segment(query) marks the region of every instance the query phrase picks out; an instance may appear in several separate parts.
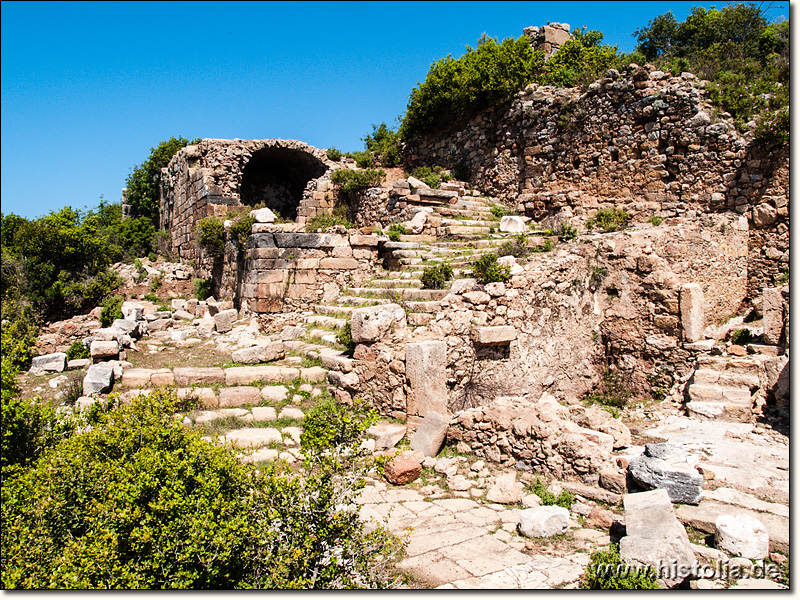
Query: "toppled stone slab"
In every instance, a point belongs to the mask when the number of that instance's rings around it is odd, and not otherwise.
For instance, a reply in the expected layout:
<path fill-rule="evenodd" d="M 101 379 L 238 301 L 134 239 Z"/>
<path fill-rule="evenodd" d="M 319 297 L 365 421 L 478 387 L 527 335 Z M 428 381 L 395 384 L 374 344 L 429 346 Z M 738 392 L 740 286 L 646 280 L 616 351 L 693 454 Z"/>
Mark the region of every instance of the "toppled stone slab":
<path fill-rule="evenodd" d="M 66 365 L 66 353 L 61 352 L 57 352 L 35 357 L 31 361 L 31 372 L 43 371 L 56 372 L 63 372 Z"/>
<path fill-rule="evenodd" d="M 654 567 L 661 587 L 672 588 L 682 583 L 689 577 L 695 562 L 695 557 L 686 531 L 676 517 L 669 495 L 664 488 L 651 491 L 625 495 L 623 499 L 625 510 L 626 536 L 620 540 L 620 555 L 623 562 L 628 564 Z"/>
<path fill-rule="evenodd" d="M 285 357 L 285 348 L 283 342 L 277 341 L 236 350 L 232 354 L 232 361 L 244 364 L 252 364 L 263 363 L 281 359 Z"/>
<path fill-rule="evenodd" d="M 569 511 L 565 508 L 558 506 L 539 506 L 539 507 L 522 510 L 519 514 L 519 523 L 518 528 L 520 533 L 526 537 L 535 538 L 551 537 L 555 535 L 563 534 L 567 530 L 569 521 Z"/>
<path fill-rule="evenodd" d="M 501 504 L 513 504 L 519 502 L 520 498 L 520 489 L 517 483 L 515 473 L 506 473 L 496 477 L 495 482 L 489 489 L 487 493 L 486 499 L 490 502 Z"/>
<path fill-rule="evenodd" d="M 769 553 L 769 535 L 763 523 L 749 515 L 737 515 L 729 514 L 717 516 L 715 523 L 715 545 L 717 549 L 722 550 L 730 554 L 756 560 L 766 558 Z"/>
<path fill-rule="evenodd" d="M 397 304 L 386 304 L 369 307 L 360 308 L 353 310 L 351 318 L 351 333 L 353 342 L 357 343 L 378 341 L 394 327 L 406 328 L 406 314 L 403 308 Z"/>
<path fill-rule="evenodd" d="M 646 489 L 665 489 L 673 503 L 698 504 L 700 500 L 704 478 L 698 471 L 687 462 L 686 454 L 680 448 L 668 443 L 662 444 L 647 444 L 644 454 L 630 462 L 628 472 L 636 483 Z"/>
<path fill-rule="evenodd" d="M 109 363 L 99 363 L 90 366 L 86 375 L 83 381 L 83 392 L 84 396 L 89 396 L 110 392 L 113 385 L 114 377 L 114 367 Z"/>
<path fill-rule="evenodd" d="M 412 450 L 421 452 L 426 456 L 436 456 L 441 448 L 446 435 L 449 423 L 449 419 L 434 411 L 428 411 L 420 424 L 411 441 L 410 446 Z"/>
<path fill-rule="evenodd" d="M 480 345 L 492 346 L 497 345 L 505 345 L 517 339 L 517 329 L 511 326 L 494 326 L 490 327 L 478 327 L 474 329 L 472 337 L 475 344 Z"/>
<path fill-rule="evenodd" d="M 395 485 L 404 485 L 415 480 L 420 476 L 422 468 L 421 464 L 417 461 L 407 456 L 397 456 L 386 464 L 384 468 L 384 475 L 387 481 Z"/>
<path fill-rule="evenodd" d="M 120 351 L 120 344 L 116 341 L 106 341 L 94 340 L 90 346 L 90 354 L 93 359 L 99 359 L 113 357 L 117 356 Z"/>
<path fill-rule="evenodd" d="M 407 429 L 406 424 L 401 424 L 385 422 L 381 422 L 372 426 L 367 430 L 367 434 L 375 439 L 375 450 L 377 451 L 394 448 L 399 441 L 405 436 Z"/>

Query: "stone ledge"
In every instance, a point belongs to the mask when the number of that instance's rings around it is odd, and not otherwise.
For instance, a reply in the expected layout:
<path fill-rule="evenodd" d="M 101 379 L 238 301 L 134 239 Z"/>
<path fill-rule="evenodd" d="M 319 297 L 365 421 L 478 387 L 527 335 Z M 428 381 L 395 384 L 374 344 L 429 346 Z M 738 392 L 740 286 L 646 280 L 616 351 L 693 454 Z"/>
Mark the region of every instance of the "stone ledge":
<path fill-rule="evenodd" d="M 472 336 L 474 343 L 478 345 L 505 345 L 517 339 L 518 334 L 516 328 L 509 326 L 494 326 L 492 327 L 480 327 L 473 329 Z"/>

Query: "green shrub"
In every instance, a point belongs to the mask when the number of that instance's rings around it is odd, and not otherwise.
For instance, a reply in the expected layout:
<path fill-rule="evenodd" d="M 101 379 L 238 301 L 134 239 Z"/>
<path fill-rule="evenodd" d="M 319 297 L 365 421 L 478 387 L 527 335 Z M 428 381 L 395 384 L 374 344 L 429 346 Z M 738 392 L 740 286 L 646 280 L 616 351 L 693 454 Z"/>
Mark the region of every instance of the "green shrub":
<path fill-rule="evenodd" d="M 196 299 L 204 301 L 211 296 L 213 296 L 213 278 L 207 278 L 203 279 L 194 279 L 194 290 Z"/>
<path fill-rule="evenodd" d="M 452 171 L 453 177 L 458 180 L 464 182 L 469 182 L 470 172 L 469 167 L 465 161 L 459 161 L 453 166 Z"/>
<path fill-rule="evenodd" d="M 501 256 L 511 255 L 517 258 L 523 258 L 529 255 L 531 251 L 527 244 L 527 235 L 523 234 L 519 234 L 514 237 L 513 241 L 506 241 L 499 249 L 498 254 Z"/>
<path fill-rule="evenodd" d="M 402 224 L 398 223 L 394 223 L 389 226 L 387 234 L 390 240 L 391 241 L 396 242 L 400 241 L 400 235 L 407 235 L 407 228 Z"/>
<path fill-rule="evenodd" d="M 751 331 L 745 328 L 732 331 L 730 334 L 730 338 L 733 343 L 739 345 L 744 346 L 753 342 L 754 338 Z"/>
<path fill-rule="evenodd" d="M 226 589 L 231 588 L 287 589 L 300 588 L 386 587 L 393 583 L 390 561 L 399 544 L 380 529 L 367 534 L 356 510 L 355 494 L 364 485 L 360 471 L 345 467 L 354 445 L 328 447 L 324 453 L 309 447 L 301 475 L 278 461 L 259 468 L 242 463 L 233 451 L 200 439 L 200 434 L 182 426 L 173 416 L 177 406 L 174 391 L 155 391 L 147 397 L 140 396 L 127 405 L 96 415 L 95 424 L 60 443 L 2 486 L 3 558 L 2 583 L 4 588 Z M 369 421 L 332 407 L 326 414 L 331 422 L 309 418 L 308 432 L 336 431 L 326 440 L 349 442 Z"/>
<path fill-rule="evenodd" d="M 630 391 L 626 388 L 623 376 L 614 376 L 610 369 L 606 369 L 600 382 L 593 391 L 584 398 L 584 402 L 588 404 L 598 404 L 609 409 L 612 414 L 617 416 L 620 410 L 626 406 L 630 397 Z"/>
<path fill-rule="evenodd" d="M 400 140 L 398 133 L 396 131 L 389 129 L 385 123 L 381 123 L 380 126 L 373 125 L 373 130 L 372 134 L 367 134 L 363 139 L 367 151 L 373 154 L 379 161 L 382 166 L 389 167 L 396 167 L 401 161 Z"/>
<path fill-rule="evenodd" d="M 198 242 L 201 248 L 203 248 L 209 256 L 218 257 L 224 255 L 225 242 L 224 235 L 225 237 L 224 223 L 219 219 L 213 216 L 209 216 L 200 220 L 199 225 L 199 229 Z"/>
<path fill-rule="evenodd" d="M 360 169 L 373 169 L 375 166 L 375 161 L 374 157 L 372 153 L 368 151 L 362 152 L 356 152 L 348 153 L 348 155 L 355 160 L 356 166 Z"/>
<path fill-rule="evenodd" d="M 648 222 L 654 226 L 658 226 L 663 222 L 663 218 L 659 216 L 653 215 L 648 220 Z"/>
<path fill-rule="evenodd" d="M 593 218 L 587 220 L 586 225 L 591 229 L 597 226 L 606 233 L 616 231 L 626 227 L 630 216 L 626 211 L 613 207 L 615 208 L 599 209 Z"/>
<path fill-rule="evenodd" d="M 139 257 L 146 256 L 152 252 L 155 230 L 151 218 L 143 215 L 142 217 L 126 219 L 120 222 L 119 242 L 123 249 L 126 256 L 131 257 Z"/>
<path fill-rule="evenodd" d="M 491 210 L 491 213 L 495 218 L 500 219 L 505 215 L 505 209 L 503 206 L 499 205 L 493 205 L 490 210 Z"/>
<path fill-rule="evenodd" d="M 587 567 L 581 579 L 580 589 L 607 590 L 632 589 L 660 589 L 657 580 L 655 571 L 650 567 L 639 567 L 632 565 L 624 565 L 619 555 L 619 545 L 615 543 L 608 548 L 594 552 L 591 556 L 591 561 Z"/>
<path fill-rule="evenodd" d="M 337 162 L 343 157 L 343 153 L 334 147 L 332 147 L 326 150 L 326 155 L 329 160 Z"/>
<path fill-rule="evenodd" d="M 427 267 L 425 268 L 421 277 L 422 285 L 423 289 L 443 289 L 445 285 L 453 276 L 453 271 L 451 266 L 447 263 L 443 263 L 433 267 Z"/>
<path fill-rule="evenodd" d="M 500 265 L 497 263 L 498 255 L 493 253 L 489 253 L 483 255 L 472 264 L 473 272 L 479 283 L 484 284 L 495 282 L 505 282 L 511 277 L 510 266 L 506 265 Z"/>
<path fill-rule="evenodd" d="M 252 228 L 256 221 L 255 218 L 248 215 L 241 216 L 233 220 L 229 230 L 230 235 L 232 240 L 234 240 L 238 246 L 239 250 L 243 250 L 247 248 L 248 238 L 252 231 Z"/>
<path fill-rule="evenodd" d="M 370 169 L 361 170 L 341 169 L 331 174 L 331 181 L 337 189 L 345 194 L 351 194 L 364 192 L 369 188 L 379 186 L 385 176 L 385 172 L 381 169 Z"/>
<path fill-rule="evenodd" d="M 88 348 L 84 345 L 82 341 L 76 340 L 71 344 L 66 353 L 67 360 L 81 359 L 90 358 L 90 353 Z"/>
<path fill-rule="evenodd" d="M 110 327 L 113 323 L 114 320 L 123 318 L 121 307 L 124 301 L 124 297 L 120 295 L 113 295 L 104 299 L 102 303 L 102 308 L 100 316 L 100 322 L 102 327 Z"/>
<path fill-rule="evenodd" d="M 331 215 L 325 214 L 317 214 L 306 222 L 306 230 L 314 232 L 323 231 L 331 227 L 339 225 L 343 226 L 348 229 L 353 228 L 354 224 L 344 216 L 340 214 L 335 214 Z"/>
<path fill-rule="evenodd" d="M 160 298 L 153 292 L 152 291 L 144 295 L 144 300 L 146 300 L 153 303 L 157 303 L 160 302 Z"/>
<path fill-rule="evenodd" d="M 541 479 L 538 476 L 531 485 L 531 491 L 540 497 L 541 505 L 545 506 L 556 505 L 569 510 L 576 499 L 573 494 L 566 490 L 562 490 L 558 495 L 551 493 Z"/>
<path fill-rule="evenodd" d="M 303 422 L 303 432 L 300 437 L 301 445 L 304 451 L 323 451 L 338 446 L 351 446 L 358 442 L 365 431 L 378 420 L 377 413 L 373 410 L 365 412 L 351 410 L 328 396 L 315 404 L 305 415 Z"/>
<path fill-rule="evenodd" d="M 418 179 L 427 185 L 430 189 L 436 189 L 440 188 L 442 182 L 446 182 L 451 180 L 452 176 L 439 166 L 430 167 L 425 166 L 416 168 L 412 173 L 412 176 Z"/>
<path fill-rule="evenodd" d="M 356 344 L 352 341 L 351 326 L 349 322 L 337 333 L 337 342 L 345 348 L 345 355 L 352 357 L 355 349 Z"/>
<path fill-rule="evenodd" d="M 562 222 L 559 228 L 557 233 L 559 240 L 563 241 L 567 241 L 574 240 L 577 236 L 578 232 L 576 228 L 567 222 Z"/>
<path fill-rule="evenodd" d="M 763 143 L 776 144 L 789 143 L 790 122 L 788 106 L 775 112 L 767 112 L 758 119 L 754 133 L 755 139 Z"/>

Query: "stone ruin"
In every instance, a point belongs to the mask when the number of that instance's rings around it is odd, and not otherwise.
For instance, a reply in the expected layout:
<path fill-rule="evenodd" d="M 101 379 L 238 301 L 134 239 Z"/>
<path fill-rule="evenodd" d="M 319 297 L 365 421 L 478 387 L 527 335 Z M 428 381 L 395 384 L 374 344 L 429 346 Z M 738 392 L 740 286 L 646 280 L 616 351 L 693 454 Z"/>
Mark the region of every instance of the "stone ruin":
<path fill-rule="evenodd" d="M 634 395 L 673 398 L 697 418 L 747 421 L 760 418 L 766 402 L 788 415 L 788 288 L 772 284 L 788 267 L 788 148 L 768 148 L 737 132 L 729 118 L 710 109 L 704 83 L 687 73 L 674 77 L 648 66 L 632 65 L 626 73 L 611 70 L 585 90 L 529 86 L 508 103 L 405 143 L 405 165 L 468 166 L 471 180 L 431 190 L 414 179 L 399 179 L 369 190 L 353 213 L 359 228 L 308 232 L 304 224 L 317 214 L 330 214 L 339 200 L 329 175 L 349 163 L 329 161 L 324 151 L 293 140 L 203 140 L 178 152 L 162 174 L 161 223 L 171 232 L 173 249 L 184 262 L 194 261 L 199 276 L 213 276 L 217 296 L 227 297 L 241 312 L 260 314 L 266 327 L 346 311 L 357 348 L 353 359 L 332 353 L 321 357 L 340 401 L 364 396 L 384 415 L 404 420 L 411 436 L 432 415 L 445 419 L 446 437 L 459 448 L 502 464 L 538 470 L 620 491 L 625 479 L 611 454 L 630 443 L 630 433 L 620 421 L 579 402 L 609 372 L 624 380 Z M 490 204 L 504 204 L 527 232 L 529 221 L 557 230 L 563 223 L 581 229 L 600 208 L 625 208 L 635 225 L 614 234 L 587 233 L 521 265 L 507 256 L 512 275 L 509 282 L 481 285 L 463 268 L 448 290 L 422 290 L 410 285 L 424 261 L 458 243 L 460 251 L 480 251 L 478 236 L 507 235 L 516 226 L 504 220 L 498 233 L 477 215 L 488 215 Z M 196 242 L 199 219 L 262 204 L 285 222 L 256 222 L 245 249 L 227 240 L 225 257 L 207 258 Z M 727 322 L 746 307 L 763 320 L 762 343 L 732 349 L 724 341 L 733 327 L 749 328 L 742 320 Z M 533 43 L 550 53 L 569 38 L 568 25 L 525 29 Z M 394 222 L 404 222 L 411 233 L 392 243 L 382 231 Z M 353 307 L 343 300 L 359 294 L 376 306 Z"/>

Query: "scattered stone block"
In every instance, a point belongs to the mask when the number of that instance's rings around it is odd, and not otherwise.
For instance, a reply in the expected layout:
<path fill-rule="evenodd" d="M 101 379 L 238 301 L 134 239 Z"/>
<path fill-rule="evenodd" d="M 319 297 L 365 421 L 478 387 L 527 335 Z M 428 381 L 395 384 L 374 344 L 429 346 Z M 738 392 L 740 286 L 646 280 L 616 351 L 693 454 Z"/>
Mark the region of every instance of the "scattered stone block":
<path fill-rule="evenodd" d="M 406 328 L 406 314 L 403 308 L 397 304 L 386 304 L 376 306 L 359 308 L 352 311 L 351 320 L 351 333 L 353 342 L 357 343 L 378 341 L 394 327 Z"/>
<path fill-rule="evenodd" d="M 518 216 L 503 216 L 501 219 L 499 231 L 505 233 L 525 233 L 528 229 L 524 220 Z"/>
<path fill-rule="evenodd" d="M 255 223 L 274 223 L 276 219 L 276 215 L 270 209 L 265 207 L 260 209 L 250 211 L 249 216 L 255 219 Z"/>
<path fill-rule="evenodd" d="M 404 485 L 417 479 L 421 475 L 422 467 L 418 461 L 406 456 L 398 456 L 387 463 L 384 468 L 384 476 L 386 480 L 395 485 Z"/>
<path fill-rule="evenodd" d="M 234 308 L 217 312 L 214 316 L 214 325 L 217 332 L 222 333 L 228 332 L 232 329 L 233 323 L 238 317 L 238 312 Z"/>
<path fill-rule="evenodd" d="M 285 354 L 285 348 L 282 341 L 276 341 L 237 350 L 232 353 L 232 360 L 237 363 L 248 364 L 255 364 L 268 362 L 284 358 Z"/>
<path fill-rule="evenodd" d="M 195 314 L 191 312 L 184 310 L 176 310 L 172 316 L 173 320 L 180 320 L 191 321 L 195 319 Z"/>
<path fill-rule="evenodd" d="M 647 444 L 643 455 L 632 460 L 628 468 L 628 472 L 636 483 L 646 489 L 665 489 L 673 503 L 694 504 L 699 503 L 704 480 L 703 476 L 687 462 L 685 453 L 680 448 L 668 443 L 661 444 Z"/>
<path fill-rule="evenodd" d="M 140 305 L 129 302 L 123 302 L 121 309 L 124 319 L 130 321 L 140 321 L 144 320 L 144 307 Z"/>
<path fill-rule="evenodd" d="M 496 477 L 494 485 L 489 488 L 486 497 L 488 501 L 500 504 L 513 504 L 520 501 L 520 487 L 517 485 L 515 473 L 507 473 Z"/>
<path fill-rule="evenodd" d="M 445 438 L 449 424 L 448 419 L 437 412 L 429 410 L 421 422 L 411 441 L 410 449 L 421 452 L 426 456 L 436 456 L 441 448 Z"/>
<path fill-rule="evenodd" d="M 90 366 L 86 375 L 83 381 L 83 392 L 84 396 L 92 396 L 98 394 L 102 394 L 110 391 L 113 385 L 114 377 L 114 367 L 109 363 L 99 363 Z"/>
<path fill-rule="evenodd" d="M 406 425 L 386 422 L 381 422 L 372 426 L 367 430 L 367 434 L 375 439 L 375 450 L 378 451 L 394 448 L 399 441 L 405 436 L 407 429 Z"/>
<path fill-rule="evenodd" d="M 427 341 L 406 344 L 406 363 L 405 370 L 410 386 L 410 391 L 407 402 L 407 414 L 425 416 L 429 410 L 442 414 L 447 414 L 447 391 L 445 371 L 447 358 L 447 344 L 443 341 Z"/>
<path fill-rule="evenodd" d="M 519 521 L 518 530 L 523 536 L 531 538 L 542 538 L 562 534 L 567 530 L 569 523 L 569 511 L 565 508 L 558 506 L 539 506 L 539 507 L 522 510 L 519 514 Z"/>
<path fill-rule="evenodd" d="M 722 550 L 730 554 L 750 559 L 759 560 L 767 557 L 769 553 L 769 534 L 764 524 L 753 516 L 739 514 L 735 515 L 728 514 L 717 516 L 715 524 L 715 545 L 717 549 Z"/>
<path fill-rule="evenodd" d="M 681 323 L 683 328 L 684 340 L 688 342 L 696 342 L 702 339 L 705 326 L 705 305 L 702 287 L 696 283 L 689 283 L 681 287 L 680 294 L 680 307 Z"/>
<path fill-rule="evenodd" d="M 91 359 L 74 359 L 67 362 L 67 368 L 71 370 L 74 369 L 82 369 L 92 364 Z"/>
<path fill-rule="evenodd" d="M 94 340 L 90 346 L 90 354 L 93 359 L 98 359 L 114 357 L 118 355 L 120 350 L 120 346 L 118 342 L 114 340 L 110 341 L 106 341 Z"/>
<path fill-rule="evenodd" d="M 329 371 L 327 375 L 329 383 L 334 386 L 345 389 L 353 390 L 357 390 L 360 384 L 360 380 L 356 372 L 344 373 L 333 371 Z"/>
<path fill-rule="evenodd" d="M 59 352 L 38 356 L 33 358 L 31 364 L 31 372 L 43 371 L 56 372 L 63 372 L 66 365 L 66 353 Z"/>
<path fill-rule="evenodd" d="M 596 506 L 589 511 L 589 512 L 584 521 L 584 527 L 605 530 L 610 530 L 614 522 L 613 516 L 612 512 Z"/>

